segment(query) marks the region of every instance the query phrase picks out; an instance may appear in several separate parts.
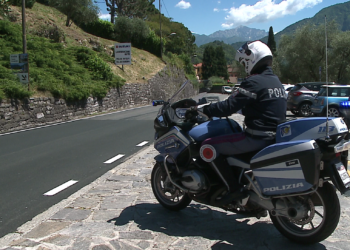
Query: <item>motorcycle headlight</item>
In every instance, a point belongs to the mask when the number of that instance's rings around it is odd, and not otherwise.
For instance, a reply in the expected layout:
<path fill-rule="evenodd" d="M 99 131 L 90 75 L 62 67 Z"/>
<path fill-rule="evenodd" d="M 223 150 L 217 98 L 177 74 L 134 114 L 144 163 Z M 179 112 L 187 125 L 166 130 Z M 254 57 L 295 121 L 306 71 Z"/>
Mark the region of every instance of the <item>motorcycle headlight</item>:
<path fill-rule="evenodd" d="M 185 119 L 185 114 L 188 109 L 189 108 L 176 108 L 175 112 L 176 112 L 177 117 L 181 119 Z"/>

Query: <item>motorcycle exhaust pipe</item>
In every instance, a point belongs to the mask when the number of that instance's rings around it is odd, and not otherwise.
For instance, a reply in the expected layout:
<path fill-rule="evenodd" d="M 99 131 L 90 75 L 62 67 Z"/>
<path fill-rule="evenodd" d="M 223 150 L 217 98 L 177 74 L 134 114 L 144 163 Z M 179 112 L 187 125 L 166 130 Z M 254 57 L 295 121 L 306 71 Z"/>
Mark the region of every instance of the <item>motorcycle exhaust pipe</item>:
<path fill-rule="evenodd" d="M 258 205 L 263 208 L 272 212 L 274 212 L 275 207 L 270 199 L 261 199 L 254 191 L 250 191 L 249 193 L 249 197 L 248 202 L 251 202 Z"/>

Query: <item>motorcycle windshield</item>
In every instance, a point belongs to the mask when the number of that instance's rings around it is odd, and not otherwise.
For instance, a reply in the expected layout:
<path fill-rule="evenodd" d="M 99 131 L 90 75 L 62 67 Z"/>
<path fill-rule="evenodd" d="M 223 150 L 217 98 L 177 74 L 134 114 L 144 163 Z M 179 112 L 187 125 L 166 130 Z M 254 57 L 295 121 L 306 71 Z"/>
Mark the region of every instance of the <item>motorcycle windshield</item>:
<path fill-rule="evenodd" d="M 176 98 L 185 88 L 189 82 L 189 80 L 188 80 L 184 82 L 179 89 L 168 101 L 168 103 L 172 103 Z"/>

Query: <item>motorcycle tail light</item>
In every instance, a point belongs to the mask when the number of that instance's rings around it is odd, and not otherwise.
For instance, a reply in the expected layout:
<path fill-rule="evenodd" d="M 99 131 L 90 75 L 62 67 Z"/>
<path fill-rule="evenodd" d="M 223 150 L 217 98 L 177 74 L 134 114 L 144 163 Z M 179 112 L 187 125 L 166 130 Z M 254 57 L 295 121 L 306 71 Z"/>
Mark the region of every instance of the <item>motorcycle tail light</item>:
<path fill-rule="evenodd" d="M 294 96 L 298 96 L 302 95 L 302 92 L 294 92 L 293 94 Z"/>

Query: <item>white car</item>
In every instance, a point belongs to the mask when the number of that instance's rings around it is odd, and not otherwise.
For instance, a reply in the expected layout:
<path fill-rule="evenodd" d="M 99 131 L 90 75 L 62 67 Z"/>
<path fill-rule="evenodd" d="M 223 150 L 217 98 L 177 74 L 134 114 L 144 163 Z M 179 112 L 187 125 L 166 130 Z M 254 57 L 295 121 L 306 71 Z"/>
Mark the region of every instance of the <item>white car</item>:
<path fill-rule="evenodd" d="M 282 84 L 285 90 L 286 95 L 287 97 L 288 93 L 295 85 L 286 84 Z"/>
<path fill-rule="evenodd" d="M 232 90 L 232 88 L 228 86 L 222 86 L 222 94 L 231 94 Z"/>

